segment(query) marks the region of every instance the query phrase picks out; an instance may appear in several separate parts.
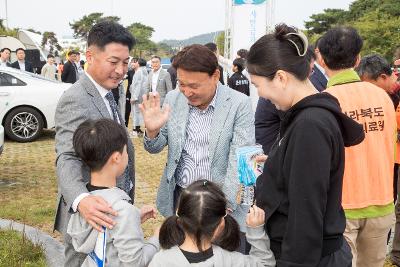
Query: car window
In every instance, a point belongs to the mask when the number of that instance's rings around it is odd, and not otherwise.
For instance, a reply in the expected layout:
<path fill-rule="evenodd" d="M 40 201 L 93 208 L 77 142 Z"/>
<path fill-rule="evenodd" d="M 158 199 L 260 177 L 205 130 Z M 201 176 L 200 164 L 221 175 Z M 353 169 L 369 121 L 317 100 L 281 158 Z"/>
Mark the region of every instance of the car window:
<path fill-rule="evenodd" d="M 2 72 L 0 72 L 0 86 L 25 86 L 26 84 L 26 83 L 15 77 L 9 74 Z"/>

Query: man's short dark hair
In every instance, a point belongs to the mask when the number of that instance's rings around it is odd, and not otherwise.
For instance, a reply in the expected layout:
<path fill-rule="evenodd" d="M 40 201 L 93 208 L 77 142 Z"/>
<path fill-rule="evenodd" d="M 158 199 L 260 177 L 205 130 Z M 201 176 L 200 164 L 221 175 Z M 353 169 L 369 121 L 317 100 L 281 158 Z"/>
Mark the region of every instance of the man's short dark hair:
<path fill-rule="evenodd" d="M 316 60 L 316 55 L 314 51 L 315 50 L 313 46 L 311 45 L 309 45 L 307 49 L 306 57 L 309 62 L 313 61 L 311 60 Z"/>
<path fill-rule="evenodd" d="M 140 67 L 146 66 L 147 64 L 146 60 L 142 58 L 138 58 L 140 59 L 137 59 L 137 61 Z"/>
<path fill-rule="evenodd" d="M 379 55 L 375 54 L 371 55 L 368 55 L 362 58 L 360 62 L 360 63 L 356 69 L 357 72 L 360 77 L 363 76 L 373 80 L 377 80 L 377 79 L 381 74 L 385 74 L 389 76 L 392 75 L 392 70 L 390 65 L 387 61 L 386 59 Z"/>
<path fill-rule="evenodd" d="M 127 134 L 125 130 L 121 125 L 110 119 L 105 119 L 93 120 L 89 119 L 79 125 L 79 126 L 74 133 L 73 138 L 73 147 L 78 157 L 93 171 L 101 170 L 113 153 L 118 152 L 122 153 L 125 145 L 127 145 Z"/>
<path fill-rule="evenodd" d="M 211 51 L 215 53 L 216 51 L 217 53 L 217 45 L 214 43 L 211 42 L 204 45 L 205 46 L 211 50 Z"/>
<path fill-rule="evenodd" d="M 17 48 L 16 51 L 17 54 L 19 50 L 20 52 L 22 50 L 25 54 L 25 49 L 20 47 L 21 48 Z"/>
<path fill-rule="evenodd" d="M 127 29 L 121 25 L 115 22 L 106 20 L 100 22 L 93 26 L 88 35 L 87 43 L 88 47 L 94 45 L 103 50 L 106 45 L 110 43 L 118 43 L 127 46 L 130 51 L 135 44 L 135 40 L 131 33 Z"/>
<path fill-rule="evenodd" d="M 321 39 L 318 44 L 318 47 L 322 57 L 329 69 L 336 70 L 346 69 L 354 67 L 357 61 L 357 58 L 360 53 L 361 49 L 363 45 L 363 41 L 357 30 L 351 27 L 345 27 L 341 26 L 330 29 Z"/>
<path fill-rule="evenodd" d="M 237 52 L 237 54 L 240 58 L 247 59 L 248 51 L 249 50 L 243 49 L 239 49 Z"/>
<path fill-rule="evenodd" d="M 75 55 L 76 55 L 76 51 L 71 50 L 71 52 L 70 50 L 67 54 L 68 56 Z"/>
<path fill-rule="evenodd" d="M 50 54 L 48 54 L 47 59 L 52 58 L 54 58 L 54 55 Z"/>
<path fill-rule="evenodd" d="M 314 49 L 319 49 L 319 44 L 322 37 L 323 36 L 319 37 L 315 42 L 314 45 Z"/>
<path fill-rule="evenodd" d="M 237 67 L 239 72 L 241 73 L 244 70 L 245 66 L 245 60 L 242 58 L 236 58 L 233 62 L 233 66 L 236 66 Z"/>
<path fill-rule="evenodd" d="M 154 55 L 150 58 L 152 59 L 156 58 L 157 59 L 161 62 L 161 57 L 157 56 L 158 55 Z"/>
<path fill-rule="evenodd" d="M 218 63 L 217 58 L 213 52 L 208 48 L 202 45 L 194 44 L 184 48 L 178 53 L 174 59 L 173 63 L 173 67 L 178 70 L 178 68 L 188 71 L 197 72 L 204 72 L 209 74 L 209 76 L 212 76 L 218 67 Z"/>
<path fill-rule="evenodd" d="M 5 47 L 1 49 L 0 52 L 1 53 L 5 51 L 6 50 L 8 50 L 11 54 L 11 49 L 10 49 L 6 47 Z"/>

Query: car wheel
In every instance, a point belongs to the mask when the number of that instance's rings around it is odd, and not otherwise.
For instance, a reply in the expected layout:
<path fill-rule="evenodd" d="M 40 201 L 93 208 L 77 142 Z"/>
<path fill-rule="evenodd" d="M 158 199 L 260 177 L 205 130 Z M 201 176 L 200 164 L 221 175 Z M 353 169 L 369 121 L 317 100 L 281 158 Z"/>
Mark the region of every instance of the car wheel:
<path fill-rule="evenodd" d="M 28 107 L 18 107 L 10 112 L 6 117 L 4 126 L 6 135 L 11 139 L 18 142 L 29 142 L 33 141 L 37 139 L 41 133 L 44 126 L 44 121 L 42 115 L 36 110 L 32 108 Z"/>

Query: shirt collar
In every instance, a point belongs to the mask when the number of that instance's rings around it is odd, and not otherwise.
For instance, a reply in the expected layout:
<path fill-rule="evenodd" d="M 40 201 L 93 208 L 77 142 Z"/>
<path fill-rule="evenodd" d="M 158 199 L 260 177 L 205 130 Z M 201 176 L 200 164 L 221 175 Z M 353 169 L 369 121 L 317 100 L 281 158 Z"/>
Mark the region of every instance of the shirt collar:
<path fill-rule="evenodd" d="M 316 62 L 314 62 L 314 66 L 324 75 L 326 76 L 326 72 L 324 68 L 323 68 Z"/>
<path fill-rule="evenodd" d="M 209 105 L 210 108 L 210 106 L 214 108 L 215 108 L 215 105 L 218 92 L 218 86 L 217 86 L 215 94 L 212 100 Z"/>
<path fill-rule="evenodd" d="M 155 73 L 153 70 L 153 74 L 158 75 L 160 73 L 161 69 L 161 66 Z"/>
<path fill-rule="evenodd" d="M 103 99 L 104 97 L 105 99 L 106 94 L 111 91 L 109 90 L 108 90 L 98 84 L 91 76 L 88 72 L 85 72 L 88 77 L 95 86 L 98 91 Z"/>
<path fill-rule="evenodd" d="M 328 88 L 336 85 L 350 83 L 357 82 L 361 81 L 361 80 L 357 73 L 351 68 L 352 69 L 347 69 L 340 72 L 331 77 L 328 82 L 327 87 Z"/>

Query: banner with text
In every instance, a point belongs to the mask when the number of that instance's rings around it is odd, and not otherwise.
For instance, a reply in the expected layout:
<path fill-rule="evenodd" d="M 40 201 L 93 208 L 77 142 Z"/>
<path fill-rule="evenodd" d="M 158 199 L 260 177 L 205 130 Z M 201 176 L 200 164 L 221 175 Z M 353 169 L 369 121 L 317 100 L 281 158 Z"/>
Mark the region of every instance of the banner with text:
<path fill-rule="evenodd" d="M 233 2 L 231 22 L 231 41 L 230 58 L 233 59 L 236 57 L 236 53 L 240 48 L 249 49 L 250 47 L 255 41 L 266 33 L 267 23 L 267 7 L 266 5 L 267 1 L 259 1 L 255 0 L 251 1 L 241 0 L 234 0 Z"/>

